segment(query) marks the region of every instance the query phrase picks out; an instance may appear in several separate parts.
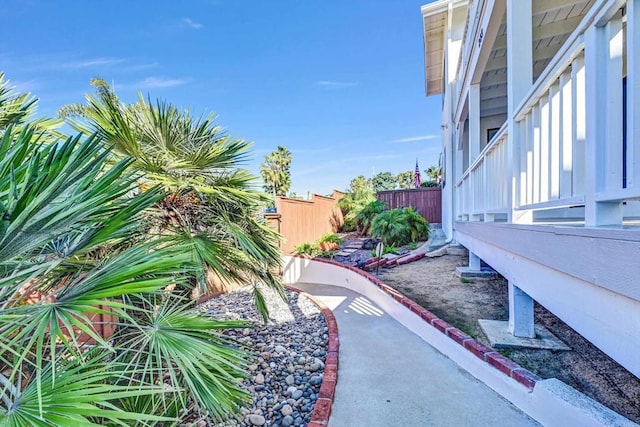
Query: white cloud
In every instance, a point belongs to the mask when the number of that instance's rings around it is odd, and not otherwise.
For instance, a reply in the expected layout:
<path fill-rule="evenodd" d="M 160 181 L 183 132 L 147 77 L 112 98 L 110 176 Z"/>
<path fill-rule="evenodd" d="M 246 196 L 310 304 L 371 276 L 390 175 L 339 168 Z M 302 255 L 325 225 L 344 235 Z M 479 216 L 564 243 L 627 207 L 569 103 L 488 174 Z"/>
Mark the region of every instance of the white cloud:
<path fill-rule="evenodd" d="M 438 135 L 421 135 L 423 136 L 418 136 L 403 138 L 391 141 L 397 143 L 405 143 L 421 141 L 429 140 L 438 138 L 440 136 Z"/>
<path fill-rule="evenodd" d="M 164 88 L 171 87 L 180 86 L 189 83 L 190 80 L 186 79 L 156 77 L 152 76 L 146 78 L 134 85 L 138 89 Z"/>
<path fill-rule="evenodd" d="M 190 18 L 186 17 L 181 20 L 181 23 L 183 27 L 187 27 L 192 29 L 199 30 L 203 28 L 205 26 L 201 23 L 199 23 L 194 21 Z"/>
<path fill-rule="evenodd" d="M 95 58 L 84 60 L 77 61 L 73 61 L 69 63 L 63 64 L 63 68 L 87 68 L 101 66 L 106 66 L 118 64 L 124 62 L 125 60 L 121 58 L 112 58 L 105 57 L 101 58 Z"/>
<path fill-rule="evenodd" d="M 313 84 L 319 86 L 338 88 L 356 86 L 360 83 L 356 82 L 350 82 L 336 81 L 320 80 L 322 81 L 317 81 Z"/>

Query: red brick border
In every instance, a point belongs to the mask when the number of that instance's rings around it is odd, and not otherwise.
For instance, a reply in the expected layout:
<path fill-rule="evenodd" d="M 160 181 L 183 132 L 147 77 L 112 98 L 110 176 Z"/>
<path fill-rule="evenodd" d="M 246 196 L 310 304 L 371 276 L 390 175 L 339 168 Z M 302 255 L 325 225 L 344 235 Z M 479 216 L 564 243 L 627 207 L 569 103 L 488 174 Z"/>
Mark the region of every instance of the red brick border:
<path fill-rule="evenodd" d="M 486 363 L 531 390 L 541 378 L 490 348 L 482 344 L 438 317 L 391 287 L 383 283 L 376 277 L 356 267 L 343 264 L 335 261 L 322 258 L 312 258 L 315 261 L 333 265 L 353 271 L 368 280 L 380 289 L 413 312 L 424 321 L 441 332 Z"/>
<path fill-rule="evenodd" d="M 316 304 L 320 309 L 325 319 L 328 329 L 328 346 L 322 382 L 320 388 L 314 407 L 308 427 L 322 427 L 327 426 L 331 412 L 338 376 L 339 344 L 338 325 L 333 313 L 322 301 L 311 295 L 292 286 L 285 285 L 286 289 L 296 292 L 306 297 Z"/>

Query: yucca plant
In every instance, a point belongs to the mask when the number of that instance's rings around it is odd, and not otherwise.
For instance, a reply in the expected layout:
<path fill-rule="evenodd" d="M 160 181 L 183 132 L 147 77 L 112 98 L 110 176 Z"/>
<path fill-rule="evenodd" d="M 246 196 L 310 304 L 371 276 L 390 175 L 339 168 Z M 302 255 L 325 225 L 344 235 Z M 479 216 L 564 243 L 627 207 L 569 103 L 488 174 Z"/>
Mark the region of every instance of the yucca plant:
<path fill-rule="evenodd" d="M 277 275 L 281 260 L 278 244 L 279 235 L 258 218 L 259 209 L 270 199 L 257 189 L 257 180 L 242 166 L 247 158 L 250 143 L 229 137 L 215 122 L 215 116 L 193 118 L 188 111 L 181 112 L 174 105 L 159 101 L 154 104 L 140 95 L 137 104 L 124 105 L 104 80 L 94 79 L 92 83 L 96 90 L 96 95 L 87 95 L 87 105 L 66 106 L 61 112 L 71 117 L 70 123 L 77 130 L 87 134 L 95 132 L 111 147 L 116 158 L 132 157 L 131 169 L 145 175 L 141 186 L 160 185 L 169 195 L 155 206 L 155 213 L 148 217 L 154 220 L 154 227 L 174 245 L 185 251 L 202 268 L 193 276 L 203 291 L 217 284 L 264 284 L 275 289 L 284 297 L 284 292 Z M 254 295 L 258 307 L 265 307 L 264 298 L 256 285 Z M 266 321 L 266 310 L 261 310 Z"/>
<path fill-rule="evenodd" d="M 133 159 L 125 158 L 112 165 L 108 161 L 112 156 L 97 137 L 76 137 L 50 143 L 39 127 L 31 127 L 26 119 L 17 131 L 15 122 L 0 131 L 0 426 L 62 426 L 154 424 L 179 422 L 188 403 L 220 420 L 232 416 L 248 396 L 239 388 L 246 356 L 219 333 L 219 329 L 246 326 L 238 322 L 220 322 L 198 316 L 191 305 L 172 290 L 191 286 L 190 275 L 196 269 L 189 254 L 159 236 L 149 235 L 143 213 L 167 195 L 156 186 L 141 193 L 138 189 L 139 176 L 130 169 Z M 102 326 L 110 326 L 110 336 L 103 335 Z M 95 319 L 101 314 L 102 325 Z"/>

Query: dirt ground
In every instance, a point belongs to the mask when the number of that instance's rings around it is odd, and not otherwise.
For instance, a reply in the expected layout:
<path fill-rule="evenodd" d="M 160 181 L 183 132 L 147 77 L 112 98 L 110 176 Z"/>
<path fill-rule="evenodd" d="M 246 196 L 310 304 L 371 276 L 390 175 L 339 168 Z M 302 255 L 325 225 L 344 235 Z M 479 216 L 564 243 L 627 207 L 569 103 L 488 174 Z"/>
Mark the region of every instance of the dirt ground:
<path fill-rule="evenodd" d="M 507 281 L 502 279 L 464 283 L 454 274 L 456 266 L 469 264 L 466 257 L 446 255 L 438 258 L 427 258 L 391 269 L 380 271 L 380 279 L 443 319 L 485 344 L 490 345 L 477 323 L 477 319 L 508 320 L 508 294 Z M 572 351 L 528 350 L 501 350 L 503 354 L 543 378 L 557 378 L 608 407 L 640 424 L 640 380 L 615 362 L 555 316 L 537 304 L 535 311 L 536 322 L 543 325 L 570 347 Z"/>

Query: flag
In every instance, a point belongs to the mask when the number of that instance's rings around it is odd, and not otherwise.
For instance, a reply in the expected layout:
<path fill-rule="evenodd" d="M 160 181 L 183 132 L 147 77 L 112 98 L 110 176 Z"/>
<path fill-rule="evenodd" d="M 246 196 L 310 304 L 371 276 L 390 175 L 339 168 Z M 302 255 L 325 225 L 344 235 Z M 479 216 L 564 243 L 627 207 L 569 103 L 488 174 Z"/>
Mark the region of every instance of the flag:
<path fill-rule="evenodd" d="M 416 163 L 414 175 L 414 182 L 415 188 L 420 188 L 421 184 L 421 177 L 417 159 L 416 158 Z"/>

